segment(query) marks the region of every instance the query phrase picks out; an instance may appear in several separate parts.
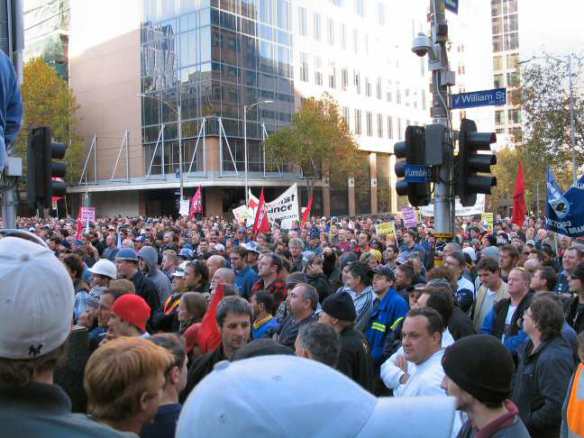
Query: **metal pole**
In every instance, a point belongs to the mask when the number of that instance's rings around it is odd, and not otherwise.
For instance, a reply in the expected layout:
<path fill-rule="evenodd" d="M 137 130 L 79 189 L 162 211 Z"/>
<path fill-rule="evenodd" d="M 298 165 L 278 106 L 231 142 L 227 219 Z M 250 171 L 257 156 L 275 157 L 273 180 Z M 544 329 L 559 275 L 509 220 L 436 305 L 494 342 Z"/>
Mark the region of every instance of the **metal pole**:
<path fill-rule="evenodd" d="M 571 133 L 572 158 L 573 172 L 573 184 L 576 185 L 577 181 L 577 155 L 576 151 L 575 130 L 574 100 L 573 95 L 572 65 L 572 56 L 571 53 L 568 57 L 568 67 L 569 89 L 569 109 L 570 113 Z"/>
<path fill-rule="evenodd" d="M 179 101 L 177 109 L 178 117 L 178 139 L 179 161 L 179 170 L 180 192 L 180 200 L 182 201 L 184 198 L 184 191 L 183 168 L 182 144 L 182 105 Z"/>
<path fill-rule="evenodd" d="M 433 102 L 431 113 L 434 123 L 443 125 L 449 128 L 449 111 L 447 107 L 448 91 L 447 85 L 442 84 L 442 75 L 449 70 L 445 38 L 438 36 L 439 28 L 446 25 L 444 5 L 444 0 L 431 0 L 432 22 L 432 41 L 439 44 L 440 50 L 439 56 L 441 64 L 440 69 L 432 71 L 432 84 Z M 439 175 L 441 180 L 435 186 L 434 212 L 435 222 L 434 227 L 438 233 L 454 236 L 454 178 L 453 147 L 450 140 L 446 146 L 444 163 L 440 168 Z M 451 131 L 447 131 L 451 136 Z"/>
<path fill-rule="evenodd" d="M 247 138 L 247 105 L 244 105 L 243 110 L 244 122 L 244 166 L 245 194 L 246 206 L 250 205 L 249 204 L 248 185 L 248 161 Z"/>

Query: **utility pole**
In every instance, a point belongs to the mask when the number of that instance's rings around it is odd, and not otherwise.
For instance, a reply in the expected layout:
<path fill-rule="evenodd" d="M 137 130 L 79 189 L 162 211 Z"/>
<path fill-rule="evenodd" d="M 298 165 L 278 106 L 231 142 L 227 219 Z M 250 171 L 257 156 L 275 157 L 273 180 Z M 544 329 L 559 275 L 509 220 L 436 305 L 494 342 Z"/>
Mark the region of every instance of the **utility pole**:
<path fill-rule="evenodd" d="M 452 238 L 454 234 L 455 201 L 454 186 L 454 171 L 453 140 L 450 114 L 448 106 L 448 85 L 454 85 L 454 73 L 449 71 L 449 66 L 446 45 L 448 37 L 448 29 L 445 14 L 444 0 L 430 0 L 430 6 L 432 21 L 432 39 L 434 56 L 430 57 L 430 68 L 432 72 L 432 88 L 433 100 L 431 111 L 433 123 L 445 126 L 446 140 L 443 144 L 444 160 L 439 169 L 439 180 L 435 185 L 434 210 L 434 227 L 438 235 Z"/>

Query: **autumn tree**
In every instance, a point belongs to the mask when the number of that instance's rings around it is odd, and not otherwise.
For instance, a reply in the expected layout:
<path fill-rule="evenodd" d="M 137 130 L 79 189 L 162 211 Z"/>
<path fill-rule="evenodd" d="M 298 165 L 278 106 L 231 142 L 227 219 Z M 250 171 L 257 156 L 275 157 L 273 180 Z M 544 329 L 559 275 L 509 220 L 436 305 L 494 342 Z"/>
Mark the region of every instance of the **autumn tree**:
<path fill-rule="evenodd" d="M 18 155 L 23 158 L 26 167 L 26 154 L 29 130 L 35 127 L 46 126 L 51 128 L 54 140 L 64 143 L 68 146 L 65 159 L 67 164 L 67 181 L 74 183 L 78 181 L 82 167 L 84 150 L 81 137 L 76 134 L 76 123 L 75 112 L 78 107 L 73 93 L 66 82 L 41 58 L 34 58 L 24 65 L 24 78 L 21 91 L 25 110 L 23 124 L 15 149 Z"/>
<path fill-rule="evenodd" d="M 355 176 L 361 172 L 363 167 L 360 163 L 363 159 L 357 144 L 340 112 L 336 101 L 326 93 L 321 99 L 309 98 L 304 101 L 299 111 L 294 114 L 291 125 L 281 129 L 271 135 L 266 142 L 266 150 L 270 159 L 282 161 L 293 165 L 302 170 L 304 176 L 308 178 L 310 191 L 312 187 L 310 182 L 324 174 L 329 175 L 331 186 L 346 184 L 348 176 Z"/>

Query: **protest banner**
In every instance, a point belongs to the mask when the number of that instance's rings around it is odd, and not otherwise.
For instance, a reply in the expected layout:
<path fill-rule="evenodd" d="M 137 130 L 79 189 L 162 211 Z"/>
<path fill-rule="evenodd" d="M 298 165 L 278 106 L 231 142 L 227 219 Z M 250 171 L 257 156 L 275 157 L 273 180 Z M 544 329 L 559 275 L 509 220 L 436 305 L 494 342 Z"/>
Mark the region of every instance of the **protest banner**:
<path fill-rule="evenodd" d="M 483 224 L 486 224 L 487 229 L 491 231 L 493 230 L 494 222 L 494 214 L 491 212 L 486 212 L 481 214 L 481 222 L 483 222 Z"/>
<path fill-rule="evenodd" d="M 376 230 L 376 234 L 380 236 L 386 235 L 392 238 L 396 238 L 396 234 L 395 223 L 394 221 L 389 221 L 391 222 L 387 222 L 375 225 Z"/>
<path fill-rule="evenodd" d="M 418 221 L 418 217 L 417 213 L 415 209 L 411 207 L 405 207 L 401 209 L 401 214 L 406 228 L 416 228 L 417 226 Z"/>
<path fill-rule="evenodd" d="M 472 216 L 476 215 L 480 215 L 484 212 L 485 206 L 485 194 L 477 194 L 477 202 L 472 206 L 466 207 L 462 206 L 459 199 L 457 197 L 455 203 L 455 215 L 458 217 Z M 434 217 L 434 208 L 433 203 L 429 205 L 425 206 L 420 209 L 422 216 L 429 217 Z"/>

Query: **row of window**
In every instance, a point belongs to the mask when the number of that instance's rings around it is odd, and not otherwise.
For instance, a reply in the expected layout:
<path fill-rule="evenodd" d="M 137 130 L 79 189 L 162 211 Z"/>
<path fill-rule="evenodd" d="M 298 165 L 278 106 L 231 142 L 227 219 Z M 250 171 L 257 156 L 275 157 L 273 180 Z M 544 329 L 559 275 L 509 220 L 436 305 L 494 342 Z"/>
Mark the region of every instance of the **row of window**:
<path fill-rule="evenodd" d="M 374 84 L 369 77 L 362 77 L 361 73 L 357 70 L 352 70 L 352 78 L 348 68 L 337 68 L 333 61 L 329 61 L 326 71 L 325 72 L 321 57 L 314 55 L 314 76 L 313 81 L 315 85 L 320 86 L 327 86 L 331 89 L 339 89 L 343 91 L 354 90 L 359 95 L 363 93 L 367 97 L 375 97 L 379 100 L 384 100 L 389 103 L 394 102 L 394 88 L 391 80 L 386 80 L 384 85 L 384 80 L 381 78 L 377 78 Z M 426 92 L 423 88 L 419 93 L 406 88 L 402 93 L 398 82 L 395 92 L 395 103 L 416 108 L 420 107 L 422 110 L 426 110 Z M 299 66 L 299 80 L 303 82 L 311 82 L 309 54 L 301 52 Z"/>
<path fill-rule="evenodd" d="M 513 15 L 494 17 L 492 19 L 492 34 L 495 35 L 504 33 L 517 32 L 518 30 L 518 14 L 511 14 Z"/>
<path fill-rule="evenodd" d="M 507 69 L 509 70 L 518 68 L 519 56 L 518 52 L 517 53 L 509 54 L 505 56 L 501 55 L 494 56 L 493 61 L 493 69 L 496 71 Z M 505 59 L 506 61 L 506 67 L 505 64 Z"/>
<path fill-rule="evenodd" d="M 521 124 L 521 109 L 510 109 L 506 111 L 504 110 L 495 110 L 495 122 L 497 126 L 503 125 L 505 122 L 505 113 L 507 113 L 507 119 L 508 123 L 513 124 Z"/>
<path fill-rule="evenodd" d="M 491 0 L 491 14 L 493 17 L 502 15 L 506 15 L 510 14 L 517 13 L 518 9 L 518 0 Z"/>
<path fill-rule="evenodd" d="M 362 51 L 365 55 L 369 54 L 369 34 L 360 35 L 357 28 L 349 29 L 345 23 L 335 23 L 334 19 L 328 18 L 325 23 L 319 13 L 315 13 L 310 16 L 306 8 L 298 7 L 298 31 L 299 35 L 306 37 L 310 35 L 317 41 L 326 41 L 329 45 L 334 46 L 337 44 L 344 50 L 348 50 L 349 42 L 354 53 L 358 54 Z M 309 27 L 311 28 L 312 32 L 310 32 Z"/>
<path fill-rule="evenodd" d="M 363 19 L 369 11 L 366 8 L 366 3 L 368 7 L 374 3 L 370 0 L 353 0 L 353 12 Z M 376 5 L 376 9 L 374 6 L 372 13 L 377 12 L 376 17 L 379 25 L 385 25 L 385 6 L 382 1 L 378 1 Z M 329 0 L 334 5 L 340 7 L 345 7 L 350 0 Z"/>
<path fill-rule="evenodd" d="M 400 118 L 395 118 L 395 131 L 394 128 L 394 118 L 391 116 L 385 116 L 380 113 L 375 114 L 369 111 L 363 111 L 360 109 L 354 109 L 351 118 L 351 110 L 347 107 L 343 107 L 343 116 L 347 125 L 355 135 L 360 136 L 376 137 L 380 138 L 395 139 L 403 138 L 405 127 L 411 124 L 410 120 L 406 120 L 405 125 L 401 125 L 404 121 Z M 363 114 L 365 119 L 363 125 Z"/>
<path fill-rule="evenodd" d="M 512 33 L 502 34 L 493 36 L 493 51 L 498 52 L 510 50 L 517 50 L 519 47 L 519 32 L 514 32 Z"/>

